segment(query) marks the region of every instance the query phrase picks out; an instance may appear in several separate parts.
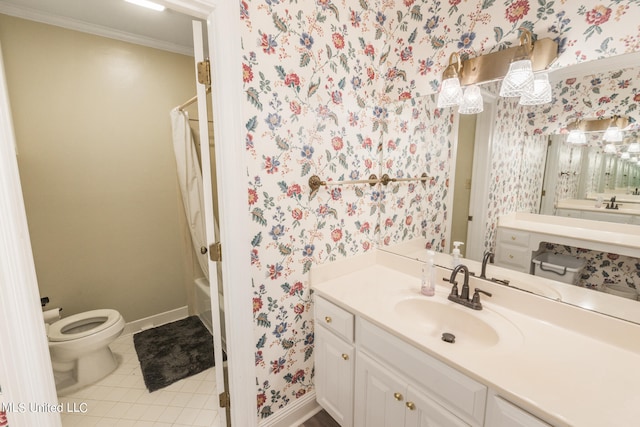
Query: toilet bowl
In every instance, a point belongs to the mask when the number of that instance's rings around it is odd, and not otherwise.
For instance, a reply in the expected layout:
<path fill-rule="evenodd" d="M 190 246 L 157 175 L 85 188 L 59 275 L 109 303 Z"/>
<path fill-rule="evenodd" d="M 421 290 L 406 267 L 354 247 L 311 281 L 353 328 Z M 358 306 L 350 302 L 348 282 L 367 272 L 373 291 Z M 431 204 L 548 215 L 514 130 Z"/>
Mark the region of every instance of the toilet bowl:
<path fill-rule="evenodd" d="M 98 381 L 115 370 L 119 365 L 109 346 L 123 331 L 125 324 L 124 320 L 118 311 L 110 309 L 99 309 L 76 314 L 57 321 L 47 326 L 47 334 L 56 387 L 58 395 L 63 395 Z"/>

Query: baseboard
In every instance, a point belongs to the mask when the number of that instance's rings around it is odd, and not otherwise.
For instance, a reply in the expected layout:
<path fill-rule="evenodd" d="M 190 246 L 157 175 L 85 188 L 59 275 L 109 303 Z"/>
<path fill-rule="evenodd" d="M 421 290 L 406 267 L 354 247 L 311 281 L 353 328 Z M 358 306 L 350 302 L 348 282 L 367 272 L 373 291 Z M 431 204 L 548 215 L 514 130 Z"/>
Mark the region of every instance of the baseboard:
<path fill-rule="evenodd" d="M 137 332 L 157 326 L 167 323 L 185 318 L 189 315 L 188 308 L 189 307 L 186 306 L 140 319 L 126 323 L 125 327 L 123 331 L 123 335 L 129 334 L 133 334 Z"/>
<path fill-rule="evenodd" d="M 266 419 L 259 422 L 259 427 L 297 427 L 322 409 L 318 404 L 316 400 L 316 393 L 314 391 L 308 393 Z"/>

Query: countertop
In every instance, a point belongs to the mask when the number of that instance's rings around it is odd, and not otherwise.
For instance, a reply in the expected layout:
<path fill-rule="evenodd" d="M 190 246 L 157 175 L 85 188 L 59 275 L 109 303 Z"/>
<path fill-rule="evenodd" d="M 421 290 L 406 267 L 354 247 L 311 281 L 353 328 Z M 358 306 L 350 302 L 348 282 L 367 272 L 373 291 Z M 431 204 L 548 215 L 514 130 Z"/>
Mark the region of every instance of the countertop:
<path fill-rule="evenodd" d="M 640 226 L 601 221 L 517 212 L 501 216 L 498 222 L 499 227 L 525 231 L 543 236 L 551 236 L 555 238 L 544 240 L 553 243 L 568 244 L 579 247 L 590 249 L 599 250 L 631 256 L 637 256 L 640 251 Z M 573 244 L 573 242 L 584 242 L 585 245 Z M 592 246 L 584 246 L 588 243 Z"/>
<path fill-rule="evenodd" d="M 435 297 L 424 297 L 419 292 L 420 262 L 380 251 L 347 260 L 311 268 L 311 284 L 314 292 L 358 316 L 370 321 L 401 339 L 495 390 L 502 396 L 522 408 L 556 426 L 623 426 L 638 425 L 640 421 L 640 395 L 637 391 L 640 377 L 640 326 L 635 324 L 594 313 L 524 292 L 474 278 L 470 279 L 471 291 L 477 286 L 494 294 L 492 298 L 483 297 L 484 310 L 476 311 L 448 301 L 450 285 L 442 281 L 437 287 Z M 417 322 L 408 322 L 394 307 L 397 302 L 409 298 L 436 299 L 457 309 L 467 311 L 490 324 L 496 324 L 503 337 L 500 344 L 486 347 L 464 342 L 449 344 L 434 336 L 427 334 Z M 439 268 L 437 277 L 448 276 L 451 271 Z"/>
<path fill-rule="evenodd" d="M 615 214 L 640 215 L 640 204 L 634 203 L 627 203 L 617 199 L 616 204 L 618 205 L 618 209 L 607 209 L 606 205 L 610 201 L 606 199 L 601 203 L 600 207 L 596 207 L 596 201 L 585 199 L 565 199 L 557 202 L 557 209 L 566 209 Z"/>

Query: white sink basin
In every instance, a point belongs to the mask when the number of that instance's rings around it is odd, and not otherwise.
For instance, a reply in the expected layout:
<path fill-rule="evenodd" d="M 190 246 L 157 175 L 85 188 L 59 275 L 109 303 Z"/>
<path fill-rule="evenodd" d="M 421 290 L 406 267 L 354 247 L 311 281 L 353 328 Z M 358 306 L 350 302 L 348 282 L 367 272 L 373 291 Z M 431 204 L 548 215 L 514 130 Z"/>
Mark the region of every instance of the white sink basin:
<path fill-rule="evenodd" d="M 502 316 L 485 308 L 481 310 L 474 310 L 441 298 L 411 297 L 397 302 L 394 307 L 394 311 L 402 320 L 414 325 L 425 334 L 437 339 L 441 339 L 444 333 L 454 334 L 455 338 L 454 345 L 485 347 L 492 347 L 501 344 L 511 346 L 522 342 L 522 336 L 519 330 L 510 322 Z"/>

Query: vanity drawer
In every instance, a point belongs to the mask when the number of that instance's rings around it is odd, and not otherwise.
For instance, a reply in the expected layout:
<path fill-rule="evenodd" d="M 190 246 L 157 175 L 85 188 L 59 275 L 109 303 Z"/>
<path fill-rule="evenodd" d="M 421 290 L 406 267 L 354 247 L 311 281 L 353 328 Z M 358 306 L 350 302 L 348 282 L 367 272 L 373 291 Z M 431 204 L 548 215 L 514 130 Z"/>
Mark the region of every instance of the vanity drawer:
<path fill-rule="evenodd" d="M 411 380 L 412 384 L 422 390 L 441 405 L 470 425 L 483 425 L 485 407 L 487 396 L 487 387 L 465 375 L 378 327 L 359 317 L 357 321 L 356 338 L 359 348 L 388 367 L 401 373 Z"/>
<path fill-rule="evenodd" d="M 498 244 L 506 244 L 524 247 L 528 247 L 530 234 L 526 232 L 512 230 L 499 228 L 497 234 L 497 240 Z"/>
<path fill-rule="evenodd" d="M 337 335 L 349 342 L 353 342 L 354 336 L 354 315 L 321 297 L 315 296 L 314 313 L 314 318 L 317 325 L 320 324 L 333 332 Z"/>
<path fill-rule="evenodd" d="M 531 266 L 531 251 L 526 247 L 522 247 L 506 244 L 500 244 L 496 249 L 496 265 L 506 267 L 530 274 Z"/>

